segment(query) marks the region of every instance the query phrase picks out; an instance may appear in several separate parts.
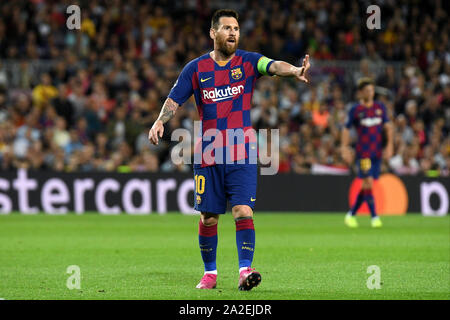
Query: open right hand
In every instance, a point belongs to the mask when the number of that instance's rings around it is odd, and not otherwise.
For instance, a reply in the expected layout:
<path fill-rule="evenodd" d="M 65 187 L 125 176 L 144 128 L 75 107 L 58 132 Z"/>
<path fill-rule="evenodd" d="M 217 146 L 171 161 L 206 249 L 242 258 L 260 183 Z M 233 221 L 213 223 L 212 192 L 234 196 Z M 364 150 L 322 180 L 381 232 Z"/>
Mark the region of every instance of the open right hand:
<path fill-rule="evenodd" d="M 309 55 L 307 54 L 303 60 L 302 65 L 299 69 L 298 67 L 299 72 L 295 74 L 296 78 L 301 81 L 308 83 L 309 81 L 306 77 L 306 73 L 309 69 L 310 68 Z"/>

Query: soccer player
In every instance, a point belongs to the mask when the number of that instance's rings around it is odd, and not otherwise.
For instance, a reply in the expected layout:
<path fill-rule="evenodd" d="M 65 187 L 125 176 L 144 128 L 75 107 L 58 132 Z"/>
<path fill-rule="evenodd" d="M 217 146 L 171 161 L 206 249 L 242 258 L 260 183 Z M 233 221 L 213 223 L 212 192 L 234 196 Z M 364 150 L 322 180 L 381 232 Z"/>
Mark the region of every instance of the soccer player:
<path fill-rule="evenodd" d="M 383 130 L 386 130 L 387 143 L 384 155 L 388 160 L 393 154 L 393 130 L 388 118 L 386 108 L 381 102 L 374 101 L 375 89 L 373 80 L 369 78 L 363 78 L 358 81 L 357 87 L 360 100 L 358 104 L 354 105 L 349 112 L 346 127 L 343 129 L 341 139 L 341 149 L 344 160 L 350 163 L 352 158 L 349 146 L 350 138 L 349 130 L 352 126 L 356 127 L 358 139 L 356 146 L 356 162 L 358 169 L 358 177 L 362 179 L 362 187 L 352 207 L 345 217 L 345 224 L 349 227 L 354 228 L 359 227 L 355 217 L 358 209 L 365 201 L 368 205 L 371 215 L 371 223 L 372 227 L 382 227 L 382 223 L 380 219 L 377 215 L 372 191 L 373 181 L 379 177 L 382 158 L 383 140 Z"/>
<path fill-rule="evenodd" d="M 252 132 L 250 113 L 252 96 L 256 80 L 263 75 L 293 77 L 307 83 L 306 73 L 310 66 L 308 54 L 304 59 L 301 67 L 296 67 L 284 61 L 275 61 L 258 53 L 239 50 L 240 31 L 237 11 L 222 9 L 214 12 L 209 33 L 214 42 L 214 50 L 191 61 L 184 67 L 168 96 L 157 119 L 149 132 L 149 140 L 154 144 L 158 144 L 158 140 L 163 134 L 164 124 L 174 115 L 177 109 L 193 94 L 195 98 L 202 125 L 201 155 L 201 163 L 196 163 L 194 154 L 195 200 L 195 209 L 201 212 L 199 224 L 199 246 L 204 265 L 204 274 L 197 288 L 204 289 L 215 289 L 217 280 L 216 253 L 218 240 L 217 227 L 219 216 L 225 213 L 228 200 L 231 206 L 236 228 L 236 240 L 239 264 L 239 290 L 250 290 L 261 282 L 261 274 L 251 267 L 255 248 L 255 233 L 253 219 L 253 211 L 256 199 L 257 165 L 249 160 L 249 154 L 255 149 L 256 137 L 249 134 L 245 136 L 245 140 L 234 144 L 235 139 L 228 139 L 229 131 Z M 214 146 L 214 158 L 211 162 L 208 151 L 212 142 Z M 210 131 L 221 133 L 211 137 Z"/>

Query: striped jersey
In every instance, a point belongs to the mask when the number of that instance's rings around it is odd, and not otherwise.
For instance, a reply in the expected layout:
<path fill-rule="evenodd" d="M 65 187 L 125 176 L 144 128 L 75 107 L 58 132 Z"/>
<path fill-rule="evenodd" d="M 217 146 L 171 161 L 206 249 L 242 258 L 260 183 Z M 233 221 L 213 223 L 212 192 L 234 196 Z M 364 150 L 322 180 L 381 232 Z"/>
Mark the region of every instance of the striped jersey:
<path fill-rule="evenodd" d="M 241 50 L 236 50 L 235 55 L 226 65 L 222 66 L 212 59 L 209 53 L 201 56 L 188 63 L 183 69 L 168 96 L 181 106 L 193 93 L 201 122 L 201 135 L 195 143 L 194 160 L 194 165 L 203 167 L 220 163 L 232 163 L 238 161 L 247 163 L 250 155 L 256 154 L 257 144 L 256 136 L 251 124 L 250 112 L 252 97 L 256 80 L 263 75 L 270 75 L 268 70 L 273 61 L 258 53 Z"/>
<path fill-rule="evenodd" d="M 349 130 L 353 125 L 356 129 L 358 137 L 356 147 L 357 159 L 372 158 L 381 158 L 383 145 L 383 128 L 385 123 L 389 121 L 387 114 L 386 107 L 381 102 L 375 101 L 371 107 L 367 107 L 359 103 L 355 105 L 350 109 L 346 126 Z"/>

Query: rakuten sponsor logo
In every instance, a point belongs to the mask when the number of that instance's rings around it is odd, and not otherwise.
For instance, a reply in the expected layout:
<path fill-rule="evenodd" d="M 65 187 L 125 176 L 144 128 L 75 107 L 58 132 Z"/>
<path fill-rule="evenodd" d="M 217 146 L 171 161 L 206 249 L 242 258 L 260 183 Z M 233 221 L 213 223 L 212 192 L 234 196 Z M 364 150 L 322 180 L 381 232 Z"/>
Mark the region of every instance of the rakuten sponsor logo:
<path fill-rule="evenodd" d="M 375 117 L 377 118 L 366 118 L 360 121 L 363 126 L 370 127 L 374 126 L 379 125 L 382 123 L 382 119 L 379 117 Z"/>
<path fill-rule="evenodd" d="M 228 99 L 240 94 L 244 91 L 244 85 L 240 85 L 236 87 L 231 87 L 229 86 L 223 89 L 219 89 L 215 88 L 211 90 L 203 90 L 203 99 L 206 100 L 210 99 L 214 102 L 215 102 Z"/>

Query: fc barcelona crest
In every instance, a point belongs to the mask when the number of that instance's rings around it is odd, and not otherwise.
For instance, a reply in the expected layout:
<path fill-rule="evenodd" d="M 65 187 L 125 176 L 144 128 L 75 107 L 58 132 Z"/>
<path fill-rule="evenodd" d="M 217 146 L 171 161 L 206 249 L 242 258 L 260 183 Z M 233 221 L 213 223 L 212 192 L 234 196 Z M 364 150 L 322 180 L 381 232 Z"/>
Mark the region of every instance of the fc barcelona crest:
<path fill-rule="evenodd" d="M 231 77 L 235 80 L 239 80 L 242 76 L 242 72 L 240 67 L 236 68 L 232 70 L 231 71 Z"/>

